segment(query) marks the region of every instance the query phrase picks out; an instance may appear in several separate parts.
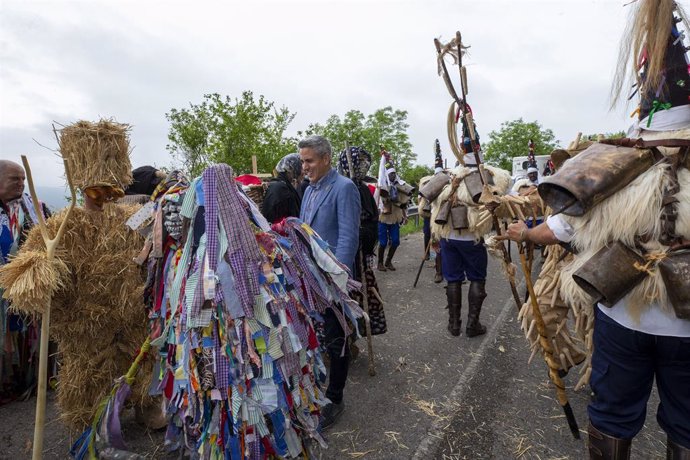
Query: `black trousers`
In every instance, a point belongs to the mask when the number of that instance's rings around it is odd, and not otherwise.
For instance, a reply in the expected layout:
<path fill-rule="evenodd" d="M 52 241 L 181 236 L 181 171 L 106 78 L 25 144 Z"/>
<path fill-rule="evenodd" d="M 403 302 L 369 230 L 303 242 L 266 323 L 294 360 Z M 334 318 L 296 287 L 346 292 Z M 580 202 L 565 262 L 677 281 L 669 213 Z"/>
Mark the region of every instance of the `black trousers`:
<path fill-rule="evenodd" d="M 326 395 L 333 403 L 339 404 L 343 398 L 343 392 L 346 382 L 348 373 L 350 356 L 349 351 L 349 347 L 345 346 L 346 342 L 345 332 L 332 309 L 328 309 L 324 315 L 324 327 L 325 347 L 328 353 L 330 359 L 329 378 L 329 382 Z M 342 312 L 341 306 L 337 306 L 338 310 Z M 345 348 L 343 357 L 341 354 L 343 353 L 343 347 Z"/>

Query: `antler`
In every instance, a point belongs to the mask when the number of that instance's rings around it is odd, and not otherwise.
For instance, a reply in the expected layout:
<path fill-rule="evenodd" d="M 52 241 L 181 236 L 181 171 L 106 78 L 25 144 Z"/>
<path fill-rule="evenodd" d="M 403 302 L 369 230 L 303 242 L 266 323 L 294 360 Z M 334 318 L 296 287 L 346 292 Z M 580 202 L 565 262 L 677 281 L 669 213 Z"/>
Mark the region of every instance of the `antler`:
<path fill-rule="evenodd" d="M 34 210 L 38 218 L 39 228 L 43 239 L 46 245 L 48 260 L 52 259 L 55 251 L 64 233 L 66 223 L 76 203 L 76 191 L 72 181 L 70 171 L 67 162 L 63 159 L 64 168 L 71 194 L 71 202 L 68 209 L 55 237 L 51 239 L 43 214 L 41 211 L 32 176 L 30 165 L 26 156 L 22 155 L 22 161 L 26 174 L 29 187 L 30 195 L 32 199 Z"/>

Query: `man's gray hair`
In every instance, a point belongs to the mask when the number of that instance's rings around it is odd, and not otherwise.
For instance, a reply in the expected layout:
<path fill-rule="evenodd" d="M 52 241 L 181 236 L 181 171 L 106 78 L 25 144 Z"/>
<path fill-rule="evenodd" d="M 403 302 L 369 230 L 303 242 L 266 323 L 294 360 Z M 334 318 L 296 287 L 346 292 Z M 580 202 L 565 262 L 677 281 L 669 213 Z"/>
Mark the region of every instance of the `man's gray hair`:
<path fill-rule="evenodd" d="M 330 143 L 325 137 L 316 135 L 312 135 L 302 140 L 298 143 L 298 149 L 308 148 L 314 150 L 318 155 L 322 157 L 327 155 L 332 157 L 332 148 Z"/>

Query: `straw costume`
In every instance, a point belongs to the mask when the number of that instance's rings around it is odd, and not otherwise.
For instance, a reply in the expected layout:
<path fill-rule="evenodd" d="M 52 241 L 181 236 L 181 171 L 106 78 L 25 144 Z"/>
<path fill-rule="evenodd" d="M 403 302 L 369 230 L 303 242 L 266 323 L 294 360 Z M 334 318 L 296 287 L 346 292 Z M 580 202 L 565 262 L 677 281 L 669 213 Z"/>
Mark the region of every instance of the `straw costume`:
<path fill-rule="evenodd" d="M 0 282 L 5 288 L 4 296 L 12 301 L 13 308 L 27 314 L 41 314 L 50 301 L 52 316 L 51 338 L 57 342 L 61 356 L 57 401 L 62 420 L 72 429 L 80 429 L 90 421 L 100 400 L 104 396 L 114 379 L 125 373 L 146 335 L 146 317 L 142 302 L 143 278 L 140 269 L 132 262 L 143 242 L 141 236 L 128 230 L 124 223 L 138 208 L 119 206 L 109 202 L 124 195 L 123 189 L 132 179 L 129 155 L 128 126 L 103 120 L 97 123 L 82 121 L 60 130 L 60 153 L 67 161 L 76 184 L 85 195 L 96 197 L 103 206 L 100 212 L 75 207 L 68 222 L 62 243 L 52 264 L 46 263 L 44 242 L 37 226 L 32 230 L 18 255 L 0 270 Z M 47 228 L 54 234 L 64 218 L 64 210 L 47 220 Z M 147 385 L 134 386 L 134 402 L 148 401 Z"/>
<path fill-rule="evenodd" d="M 152 344 L 160 348 L 153 385 L 162 391 L 168 403 L 169 424 L 166 434 L 166 446 L 206 458 L 260 459 L 269 458 L 294 458 L 308 455 L 308 438 L 324 443 L 317 430 L 320 409 L 328 402 L 322 387 L 326 371 L 320 353 L 313 322 L 331 308 L 344 329 L 349 332 L 348 323 L 355 324 L 362 311 L 347 293 L 349 289 L 359 289 L 359 284 L 350 279 L 347 268 L 337 261 L 325 242 L 307 225 L 295 218 L 289 218 L 271 227 L 255 205 L 236 185 L 231 167 L 224 165 L 213 165 L 189 184 L 181 177 L 163 182 L 153 196 L 152 206 L 137 217 L 138 231 L 151 235 L 138 259 L 148 266 L 146 298 Z M 175 211 L 166 215 L 166 206 L 175 203 Z"/>
<path fill-rule="evenodd" d="M 584 314 L 571 315 L 571 307 L 563 299 L 559 282 L 562 268 L 572 262 L 573 254 L 560 245 L 548 245 L 544 251 L 546 255 L 534 288 L 538 303 L 545 326 L 547 340 L 552 343 L 560 374 L 565 375 L 570 368 L 587 360 L 582 369 L 580 379 L 576 386 L 576 390 L 588 384 L 591 368 L 589 364 L 591 353 L 586 345 L 591 343 L 593 318 Z M 526 222 L 529 217 L 540 216 L 549 216 L 552 212 L 543 202 L 537 193 L 536 188 L 532 188 L 527 192 L 523 192 L 518 196 L 509 195 L 502 197 L 502 204 L 496 211 L 499 216 L 506 219 L 516 218 Z M 526 301 L 520 310 L 518 318 L 521 322 L 521 327 L 530 345 L 531 353 L 529 361 L 541 350 L 537 328 L 530 301 Z M 588 141 L 581 143 L 578 138 L 568 149 L 557 149 L 551 154 L 554 173 L 568 159 L 572 158 L 593 143 Z M 569 322 L 574 315 L 575 324 L 571 326 Z"/>

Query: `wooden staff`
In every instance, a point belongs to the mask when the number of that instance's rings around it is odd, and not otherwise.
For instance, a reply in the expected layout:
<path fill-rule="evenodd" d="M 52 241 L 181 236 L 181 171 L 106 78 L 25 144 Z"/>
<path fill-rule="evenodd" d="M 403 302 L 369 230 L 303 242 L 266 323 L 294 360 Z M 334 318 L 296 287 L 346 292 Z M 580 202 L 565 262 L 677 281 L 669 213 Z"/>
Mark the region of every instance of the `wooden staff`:
<path fill-rule="evenodd" d="M 362 279 L 362 283 L 364 288 L 363 296 L 363 300 L 365 315 L 365 326 L 367 346 L 368 356 L 368 372 L 370 376 L 376 376 L 371 329 L 369 314 L 369 307 L 368 298 L 369 288 L 367 283 L 364 259 L 361 249 L 358 252 L 358 263 Z M 350 178 L 354 181 L 354 170 L 349 143 L 346 141 L 346 156 L 348 164 Z"/>
<path fill-rule="evenodd" d="M 430 248 L 432 243 L 432 239 L 430 238 L 426 248 L 420 265 L 412 288 L 416 288 L 420 275 L 427 257 L 430 253 Z"/>
<path fill-rule="evenodd" d="M 488 183 L 481 159 L 479 155 L 480 151 L 476 141 L 476 135 L 472 113 L 471 113 L 467 104 L 467 99 L 468 89 L 466 72 L 462 63 L 462 44 L 461 35 L 459 31 L 456 32 L 456 43 L 458 55 L 458 65 L 460 69 L 461 92 L 462 96 L 459 104 L 469 131 L 470 143 L 480 175 L 480 179 L 486 192 Z M 519 296 L 514 278 L 510 274 L 508 278 L 514 300 L 518 311 L 522 308 L 522 303 Z M 503 261 L 507 273 L 512 273 L 508 268 L 511 263 L 509 254 L 502 241 L 498 244 L 503 257 Z M 501 238 L 501 230 L 500 225 L 493 209 L 489 209 L 491 213 L 493 223 L 493 227 L 498 237 Z M 447 70 L 444 65 L 443 69 L 447 74 Z"/>
<path fill-rule="evenodd" d="M 47 396 L 47 379 L 51 299 L 46 299 L 46 308 L 42 316 L 40 345 L 38 366 L 39 370 L 33 446 L 32 459 L 37 460 L 42 459 L 43 442 L 45 422 L 45 411 Z M 26 155 L 21 155 L 22 161 L 25 170 L 34 209 L 38 219 L 39 228 L 46 247 L 48 263 L 54 258 L 55 252 L 63 236 L 67 222 L 76 202 L 76 192 L 73 185 L 69 168 L 65 159 L 63 161 L 66 176 L 71 194 L 71 202 L 55 237 L 51 239 L 36 193 L 30 166 Z"/>
<path fill-rule="evenodd" d="M 546 326 L 540 310 L 525 255 L 525 249 L 523 244 L 518 242 L 520 258 L 531 303 L 533 316 L 539 337 L 539 342 L 544 352 L 543 355 L 549 369 L 549 376 L 556 388 L 558 401 L 564 412 L 571 432 L 575 439 L 580 439 L 579 429 L 573 412 L 566 395 L 564 383 L 558 374 L 560 365 L 555 360 L 553 347 L 546 335 Z"/>

